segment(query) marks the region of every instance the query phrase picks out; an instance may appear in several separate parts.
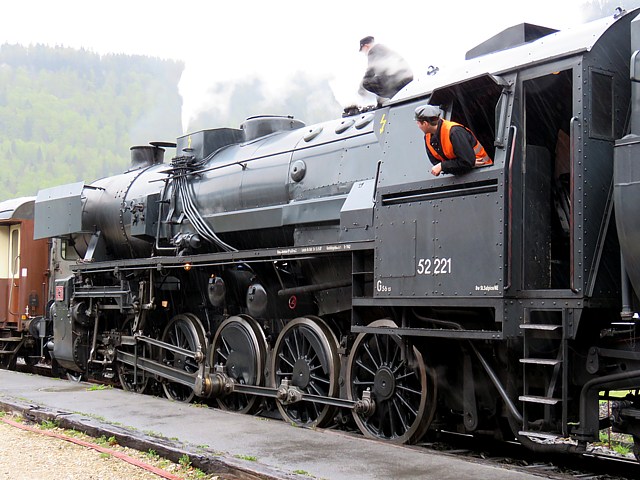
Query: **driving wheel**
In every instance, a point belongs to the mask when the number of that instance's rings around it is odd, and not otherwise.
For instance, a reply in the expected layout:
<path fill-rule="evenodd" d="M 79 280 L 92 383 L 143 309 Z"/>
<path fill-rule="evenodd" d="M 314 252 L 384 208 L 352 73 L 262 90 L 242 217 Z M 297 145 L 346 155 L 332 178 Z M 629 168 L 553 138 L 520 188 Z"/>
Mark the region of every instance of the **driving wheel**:
<path fill-rule="evenodd" d="M 292 386 L 296 387 L 304 393 L 328 397 L 336 397 L 338 393 L 339 365 L 336 337 L 327 325 L 321 318 L 308 316 L 292 320 L 283 328 L 275 344 L 271 371 L 273 384 L 277 387 L 286 379 L 290 381 Z M 284 419 L 297 425 L 325 427 L 334 417 L 335 407 L 309 401 L 300 401 L 293 403 L 285 404 L 277 402 L 278 408 Z"/>
<path fill-rule="evenodd" d="M 167 325 L 161 338 L 162 341 L 192 352 L 205 352 L 207 347 L 205 331 L 199 319 L 194 314 L 187 313 L 174 316 Z M 199 370 L 199 365 L 193 357 L 161 348 L 160 352 L 160 363 L 186 372 L 193 375 Z M 162 386 L 165 394 L 169 399 L 189 403 L 195 395 L 192 388 L 181 383 L 164 380 Z"/>
<path fill-rule="evenodd" d="M 259 386 L 263 386 L 267 346 L 263 330 L 254 319 L 247 315 L 241 315 L 231 317 L 224 321 L 218 329 L 213 340 L 212 357 L 210 361 L 210 366 L 223 365 L 225 369 L 226 374 L 240 384 Z M 245 413 L 253 412 L 259 404 L 260 397 L 241 393 L 233 393 L 216 400 L 221 409 Z"/>
<path fill-rule="evenodd" d="M 407 355 L 405 344 L 399 335 L 362 333 L 356 338 L 348 360 L 347 375 L 348 395 L 350 400 L 357 400 L 362 398 L 364 392 L 368 390 L 375 404 L 373 413 L 354 413 L 354 419 L 362 432 L 366 437 L 382 439 L 398 443 L 415 443 L 424 435 L 434 415 L 436 403 L 436 382 L 435 371 L 427 368 L 420 352 L 415 348 Z M 368 326 L 398 328 L 392 320 L 382 319 L 373 322 Z"/>

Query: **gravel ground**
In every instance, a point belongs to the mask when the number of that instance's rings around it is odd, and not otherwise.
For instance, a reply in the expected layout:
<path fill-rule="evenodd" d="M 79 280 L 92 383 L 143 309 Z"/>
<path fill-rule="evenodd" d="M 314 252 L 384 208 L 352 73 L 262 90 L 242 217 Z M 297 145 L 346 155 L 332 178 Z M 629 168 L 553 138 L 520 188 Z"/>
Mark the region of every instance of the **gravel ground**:
<path fill-rule="evenodd" d="M 0 480 L 29 480 L 49 478 L 59 480 L 114 480 L 118 479 L 137 480 L 161 479 L 162 477 L 111 455 L 57 438 L 53 438 L 37 432 L 27 431 L 0 421 Z M 215 479 L 224 480 L 222 476 L 205 475 L 201 472 L 186 469 L 182 466 L 159 458 L 152 458 L 147 454 L 123 447 L 102 443 L 104 447 L 124 453 L 143 462 L 160 468 L 173 475 L 186 479 Z M 96 444 L 101 442 L 85 435 L 57 429 L 48 430 Z M 6 417 L 19 421 L 16 417 Z"/>

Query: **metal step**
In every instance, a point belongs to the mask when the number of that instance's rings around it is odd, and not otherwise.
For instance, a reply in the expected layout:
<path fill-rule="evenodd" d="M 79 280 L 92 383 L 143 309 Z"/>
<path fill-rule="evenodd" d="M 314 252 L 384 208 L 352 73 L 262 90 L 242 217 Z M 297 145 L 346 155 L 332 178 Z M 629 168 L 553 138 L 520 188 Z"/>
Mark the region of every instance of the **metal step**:
<path fill-rule="evenodd" d="M 549 433 L 533 431 L 518 431 L 518 435 L 547 440 L 555 440 L 563 437 L 558 434 Z"/>
<path fill-rule="evenodd" d="M 21 342 L 23 339 L 23 337 L 0 337 L 0 341 L 5 342 L 16 342 L 14 343 Z"/>
<path fill-rule="evenodd" d="M 521 358 L 523 359 L 519 359 L 520 363 L 528 364 L 532 364 L 547 365 L 554 366 L 559 364 L 563 362 L 561 360 L 553 359 L 530 358 Z"/>
<path fill-rule="evenodd" d="M 562 399 L 550 397 L 534 396 L 527 395 L 519 396 L 519 400 L 523 402 L 544 404 L 555 405 L 563 400 Z"/>
<path fill-rule="evenodd" d="M 562 329 L 562 325 L 544 324 L 535 324 L 528 323 L 524 324 L 519 324 L 520 329 L 533 330 L 537 330 L 552 331 L 560 329 Z"/>

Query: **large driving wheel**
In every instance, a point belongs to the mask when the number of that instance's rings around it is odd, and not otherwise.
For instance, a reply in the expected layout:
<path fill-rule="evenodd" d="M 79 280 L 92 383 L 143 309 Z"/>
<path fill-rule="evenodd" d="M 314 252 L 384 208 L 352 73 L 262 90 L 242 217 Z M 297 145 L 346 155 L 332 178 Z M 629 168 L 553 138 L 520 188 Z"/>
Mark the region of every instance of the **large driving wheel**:
<path fill-rule="evenodd" d="M 427 368 L 420 352 L 414 347 L 410 355 L 406 355 L 404 343 L 398 335 L 362 333 L 356 338 L 349 357 L 347 375 L 348 395 L 351 400 L 361 399 L 364 391 L 369 390 L 375 403 L 375 411 L 369 415 L 354 413 L 354 418 L 362 433 L 367 437 L 387 440 L 397 443 L 414 443 L 424 435 L 434 415 L 436 403 L 436 389 L 435 372 Z M 370 327 L 397 327 L 393 321 L 385 319 L 372 322 Z"/>
<path fill-rule="evenodd" d="M 216 332 L 213 340 L 212 357 L 210 361 L 210 366 L 223 365 L 228 376 L 240 384 L 263 386 L 267 346 L 264 332 L 254 319 L 246 315 L 240 316 L 233 316 L 224 321 Z M 245 413 L 253 412 L 255 408 L 259 403 L 260 397 L 238 393 L 234 393 L 217 399 L 218 404 L 222 409 Z"/>
<path fill-rule="evenodd" d="M 165 329 L 162 336 L 162 341 L 192 352 L 205 352 L 207 347 L 205 331 L 203 325 L 195 315 L 187 313 L 177 315 L 170 320 Z M 199 365 L 193 357 L 164 349 L 160 349 L 160 361 L 166 365 L 193 374 L 198 371 Z M 196 396 L 192 388 L 177 382 L 163 381 L 162 385 L 166 396 L 172 400 L 188 403 Z"/>
<path fill-rule="evenodd" d="M 279 335 L 274 348 L 272 370 L 272 380 L 276 387 L 285 379 L 291 380 L 291 384 L 305 393 L 329 397 L 334 397 L 338 395 L 339 362 L 336 337 L 323 320 L 317 317 L 308 317 L 291 320 L 284 328 Z M 278 408 L 284 419 L 301 426 L 324 426 L 334 418 L 335 407 L 306 401 L 295 402 L 287 405 L 277 402 Z"/>
<path fill-rule="evenodd" d="M 146 389 L 151 376 L 143 370 L 121 362 L 117 362 L 117 370 L 120 383 L 123 390 L 139 393 L 143 393 Z M 119 347 L 120 350 L 134 355 L 137 347 L 137 357 L 150 358 L 151 347 L 142 341 L 137 346 L 129 345 L 123 345 Z M 124 335 L 132 336 L 133 319 L 129 319 L 124 322 L 121 330 Z"/>

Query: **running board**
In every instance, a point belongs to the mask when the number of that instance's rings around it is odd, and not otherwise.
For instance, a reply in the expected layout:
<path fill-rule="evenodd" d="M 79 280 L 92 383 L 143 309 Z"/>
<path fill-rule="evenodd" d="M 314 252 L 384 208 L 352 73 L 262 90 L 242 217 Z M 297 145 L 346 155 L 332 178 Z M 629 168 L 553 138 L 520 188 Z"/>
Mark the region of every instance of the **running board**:
<path fill-rule="evenodd" d="M 551 405 L 555 405 L 563 400 L 558 398 L 548 397 L 536 396 L 524 395 L 519 397 L 519 400 L 523 402 L 535 403 Z"/>
<path fill-rule="evenodd" d="M 545 440 L 556 440 L 563 437 L 561 435 L 557 434 L 548 433 L 532 431 L 519 431 L 518 434 L 520 436 L 525 436 L 531 438 L 535 438 Z"/>

